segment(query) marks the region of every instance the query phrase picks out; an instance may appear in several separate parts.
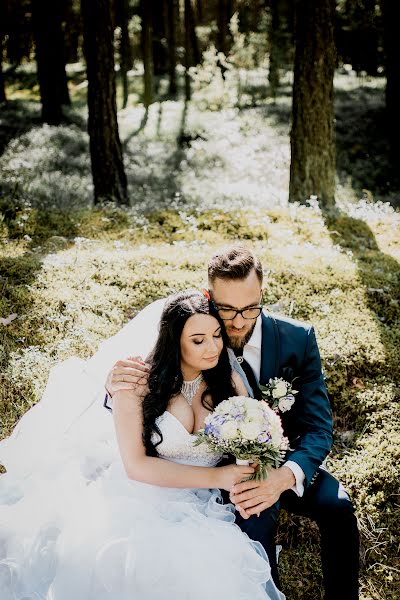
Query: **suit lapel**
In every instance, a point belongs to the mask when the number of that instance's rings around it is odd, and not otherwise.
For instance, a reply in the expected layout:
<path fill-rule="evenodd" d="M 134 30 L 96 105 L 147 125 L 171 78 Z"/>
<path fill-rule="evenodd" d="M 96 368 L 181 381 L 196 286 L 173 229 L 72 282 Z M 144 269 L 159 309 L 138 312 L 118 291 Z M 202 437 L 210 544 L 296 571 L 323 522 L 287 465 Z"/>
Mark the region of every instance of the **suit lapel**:
<path fill-rule="evenodd" d="M 278 328 L 274 317 L 266 314 L 262 311 L 262 330 L 261 355 L 260 384 L 266 384 L 270 378 L 278 377 L 280 352 L 280 344 Z"/>

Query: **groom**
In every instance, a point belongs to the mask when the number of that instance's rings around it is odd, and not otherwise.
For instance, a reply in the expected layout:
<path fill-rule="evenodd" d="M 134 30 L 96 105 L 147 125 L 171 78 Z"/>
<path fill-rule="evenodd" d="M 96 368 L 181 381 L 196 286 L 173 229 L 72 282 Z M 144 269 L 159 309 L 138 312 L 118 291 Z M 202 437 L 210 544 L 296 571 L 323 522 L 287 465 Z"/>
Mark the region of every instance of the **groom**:
<path fill-rule="evenodd" d="M 351 501 L 340 483 L 321 466 L 332 446 L 332 417 L 322 372 L 319 352 L 313 327 L 285 317 L 268 314 L 262 311 L 262 295 L 263 271 L 259 259 L 248 249 L 240 245 L 235 245 L 214 255 L 208 265 L 209 295 L 224 322 L 229 341 L 256 397 L 261 398 L 259 384 L 266 384 L 270 378 L 279 377 L 293 383 L 293 388 L 298 391 L 294 405 L 281 414 L 285 435 L 289 438 L 290 448 L 286 461 L 280 468 L 272 470 L 265 481 L 249 481 L 237 484 L 231 492 L 230 499 L 238 509 L 236 522 L 252 539 L 260 542 L 268 553 L 274 580 L 279 588 L 276 557 L 275 536 L 279 509 L 283 508 L 292 513 L 309 517 L 317 523 L 321 534 L 321 554 L 326 600 L 356 600 L 358 596 L 358 562 L 359 544 L 357 523 Z M 143 384 L 146 380 L 146 366 L 141 362 L 122 361 L 109 375 L 106 386 L 110 394 L 122 381 Z"/>

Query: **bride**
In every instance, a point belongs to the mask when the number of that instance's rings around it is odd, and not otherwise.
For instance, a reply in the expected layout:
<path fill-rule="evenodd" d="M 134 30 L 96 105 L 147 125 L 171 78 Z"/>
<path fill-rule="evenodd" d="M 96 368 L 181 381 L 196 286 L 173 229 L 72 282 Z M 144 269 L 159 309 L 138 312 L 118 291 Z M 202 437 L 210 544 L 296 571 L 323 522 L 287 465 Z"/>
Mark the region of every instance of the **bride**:
<path fill-rule="evenodd" d="M 249 395 L 240 377 L 232 368 L 222 325 L 207 299 L 199 292 L 188 291 L 174 295 L 167 301 L 162 314 L 157 342 L 149 357 L 148 388 L 120 389 L 113 394 L 113 417 L 92 398 L 97 396 L 80 362 L 74 358 L 53 370 L 43 399 L 23 417 L 11 436 L 0 444 L 0 461 L 8 471 L 0 477 L 0 599 L 5 600 L 204 600 L 205 596 L 222 600 L 285 600 L 271 579 L 268 559 L 261 545 L 249 539 L 234 522 L 234 506 L 222 504 L 220 489 L 227 490 L 253 472 L 253 467 L 235 465 L 217 466 L 222 457 L 204 445 L 194 446 L 195 432 L 202 427 L 206 416 L 222 400 L 234 395 Z"/>

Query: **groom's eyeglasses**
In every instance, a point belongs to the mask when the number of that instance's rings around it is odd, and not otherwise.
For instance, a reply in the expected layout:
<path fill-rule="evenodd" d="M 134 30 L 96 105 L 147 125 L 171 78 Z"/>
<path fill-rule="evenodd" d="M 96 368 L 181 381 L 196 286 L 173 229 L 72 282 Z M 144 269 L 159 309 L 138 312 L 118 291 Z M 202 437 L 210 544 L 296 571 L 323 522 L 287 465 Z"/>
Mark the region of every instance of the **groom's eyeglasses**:
<path fill-rule="evenodd" d="M 256 319 L 261 313 L 263 306 L 262 304 L 255 306 L 248 307 L 240 310 L 235 309 L 231 308 L 219 307 L 213 300 L 212 302 L 213 306 L 219 315 L 222 320 L 233 320 L 239 314 L 245 319 L 250 319 L 248 320 Z"/>

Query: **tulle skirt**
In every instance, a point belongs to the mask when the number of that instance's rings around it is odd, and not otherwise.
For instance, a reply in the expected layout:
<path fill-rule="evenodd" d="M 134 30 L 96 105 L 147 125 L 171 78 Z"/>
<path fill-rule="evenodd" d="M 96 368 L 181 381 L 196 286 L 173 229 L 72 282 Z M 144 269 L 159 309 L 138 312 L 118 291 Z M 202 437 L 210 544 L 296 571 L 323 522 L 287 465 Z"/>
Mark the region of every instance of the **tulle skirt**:
<path fill-rule="evenodd" d="M 271 580 L 268 560 L 261 545 L 250 540 L 236 525 L 233 505 L 222 505 L 219 491 L 162 488 L 129 480 L 125 474 L 116 445 L 111 416 L 101 406 L 97 391 L 87 379 L 83 361 L 71 360 L 53 371 L 43 400 L 23 417 L 10 439 L 0 444 L 0 460 L 9 471 L 0 477 L 0 599 L 5 600 L 202 600 L 206 598 L 224 600 L 284 600 Z"/>

